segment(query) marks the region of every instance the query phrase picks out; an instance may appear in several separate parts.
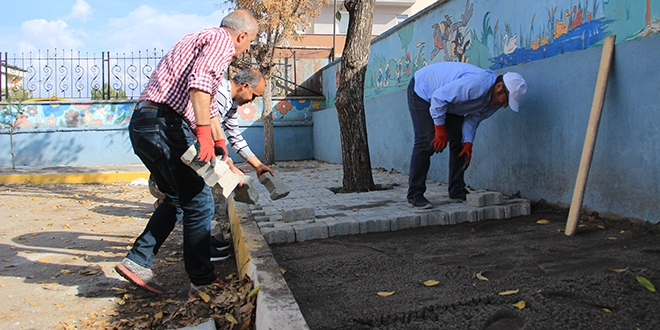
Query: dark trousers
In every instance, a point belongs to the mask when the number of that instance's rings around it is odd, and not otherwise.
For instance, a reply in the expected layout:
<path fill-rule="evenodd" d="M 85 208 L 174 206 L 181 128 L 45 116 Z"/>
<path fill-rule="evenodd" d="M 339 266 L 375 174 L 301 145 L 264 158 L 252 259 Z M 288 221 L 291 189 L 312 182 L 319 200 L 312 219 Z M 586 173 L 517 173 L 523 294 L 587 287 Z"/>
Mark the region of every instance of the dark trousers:
<path fill-rule="evenodd" d="M 430 159 L 433 154 L 432 144 L 435 134 L 434 123 L 429 111 L 430 103 L 420 98 L 414 91 L 415 81 L 413 77 L 408 86 L 407 93 L 408 105 L 412 120 L 414 133 L 414 144 L 411 157 L 409 175 L 409 188 L 407 194 L 408 202 L 414 202 L 417 197 L 422 196 L 426 190 L 426 182 L 428 171 L 430 167 Z M 463 116 L 447 114 L 445 124 L 449 139 L 449 167 L 448 190 L 450 198 L 459 195 L 465 188 L 463 167 L 465 163 L 465 157 L 458 157 L 463 148 L 462 137 Z"/>
<path fill-rule="evenodd" d="M 142 234 L 137 239 L 126 257 L 144 267 L 151 268 L 154 256 L 173 229 L 179 219 L 183 219 L 183 247 L 185 268 L 191 281 L 199 286 L 213 282 L 216 278 L 213 265 L 210 261 L 210 226 L 215 210 L 214 200 L 210 189 L 196 172 L 180 160 L 181 155 L 195 142 L 195 135 L 187 121 L 168 106 L 163 104 L 156 104 L 158 108 L 140 107 L 140 102 L 134 112 L 129 125 L 129 136 L 135 152 L 149 170 L 160 191 L 166 195 L 165 199 L 157 208 L 149 220 Z"/>

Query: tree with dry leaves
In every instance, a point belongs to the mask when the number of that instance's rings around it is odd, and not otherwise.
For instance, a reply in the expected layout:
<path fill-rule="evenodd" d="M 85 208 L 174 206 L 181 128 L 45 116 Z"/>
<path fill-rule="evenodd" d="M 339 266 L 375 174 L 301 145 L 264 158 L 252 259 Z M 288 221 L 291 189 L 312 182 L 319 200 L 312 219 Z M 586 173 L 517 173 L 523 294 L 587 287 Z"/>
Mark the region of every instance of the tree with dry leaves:
<path fill-rule="evenodd" d="M 299 36 L 297 29 L 308 27 L 320 13 L 322 7 L 328 0 L 227 0 L 238 8 L 247 10 L 252 13 L 259 23 L 259 32 L 255 44 L 251 46 L 251 53 L 258 66 L 258 70 L 263 74 L 266 81 L 266 87 L 262 96 L 264 104 L 262 119 L 264 126 L 264 163 L 271 166 L 274 162 L 274 131 L 273 126 L 271 78 L 275 69 L 275 49 L 287 38 L 295 38 Z"/>
<path fill-rule="evenodd" d="M 341 60 L 340 82 L 335 101 L 339 119 L 342 150 L 343 180 L 343 188 L 345 192 L 357 192 L 370 191 L 375 189 L 371 168 L 364 108 L 364 84 L 368 61 L 369 57 L 375 0 L 345 0 L 344 5 L 349 14 L 349 21 L 345 45 Z"/>

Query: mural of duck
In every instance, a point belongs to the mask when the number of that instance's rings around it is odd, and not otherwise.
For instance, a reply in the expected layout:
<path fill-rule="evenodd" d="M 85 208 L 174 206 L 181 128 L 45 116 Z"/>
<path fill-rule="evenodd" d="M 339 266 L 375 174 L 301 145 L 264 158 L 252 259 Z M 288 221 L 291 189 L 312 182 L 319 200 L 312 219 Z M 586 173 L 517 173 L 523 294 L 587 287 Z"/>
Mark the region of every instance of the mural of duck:
<path fill-rule="evenodd" d="M 504 46 L 503 51 L 506 54 L 510 54 L 514 52 L 518 47 L 517 42 L 517 36 L 514 34 L 510 39 L 508 33 L 505 33 L 503 37 L 503 42 Z"/>
<path fill-rule="evenodd" d="M 571 27 L 572 29 L 576 29 L 578 27 L 582 24 L 583 11 L 582 9 L 577 7 L 578 6 L 574 6 L 573 9 L 573 14 L 571 22 Z"/>
<path fill-rule="evenodd" d="M 568 17 L 570 17 L 570 14 L 568 9 L 565 10 L 564 18 L 561 20 L 556 20 L 555 23 L 555 30 L 553 33 L 555 39 L 560 37 L 562 35 L 567 34 L 569 26 L 568 21 Z"/>

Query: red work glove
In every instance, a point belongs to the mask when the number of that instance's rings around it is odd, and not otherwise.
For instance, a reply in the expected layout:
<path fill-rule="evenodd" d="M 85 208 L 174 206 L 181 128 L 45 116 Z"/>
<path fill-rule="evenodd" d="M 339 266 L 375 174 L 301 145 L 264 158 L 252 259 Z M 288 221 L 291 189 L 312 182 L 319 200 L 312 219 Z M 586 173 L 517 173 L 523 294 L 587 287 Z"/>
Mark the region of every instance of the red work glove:
<path fill-rule="evenodd" d="M 448 135 L 446 131 L 445 125 L 440 126 L 436 125 L 435 126 L 435 134 L 434 138 L 432 142 L 432 147 L 435 152 L 442 152 L 446 146 L 447 144 L 448 139 Z"/>
<path fill-rule="evenodd" d="M 217 139 L 219 140 L 214 140 L 215 150 L 216 157 L 217 156 L 221 156 L 223 161 L 225 161 L 228 156 L 228 150 L 226 144 L 226 140 L 222 139 Z"/>
<path fill-rule="evenodd" d="M 470 142 L 465 142 L 462 150 L 459 155 L 459 158 L 465 155 L 466 157 L 466 161 L 464 167 L 463 165 L 463 170 L 466 170 L 470 163 L 471 159 L 472 152 L 472 148 L 473 144 Z"/>
<path fill-rule="evenodd" d="M 197 131 L 197 136 L 198 142 L 200 146 L 197 157 L 200 161 L 207 162 L 215 159 L 215 153 L 213 144 L 213 140 L 210 125 L 199 125 L 196 127 Z"/>

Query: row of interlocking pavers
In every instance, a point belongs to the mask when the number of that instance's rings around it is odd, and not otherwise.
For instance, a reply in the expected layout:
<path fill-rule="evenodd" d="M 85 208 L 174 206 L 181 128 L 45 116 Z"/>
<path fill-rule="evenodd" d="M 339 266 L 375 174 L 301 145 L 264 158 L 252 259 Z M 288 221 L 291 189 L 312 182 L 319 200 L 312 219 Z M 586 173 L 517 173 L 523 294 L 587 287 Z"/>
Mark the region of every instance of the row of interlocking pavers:
<path fill-rule="evenodd" d="M 300 242 L 315 239 L 321 239 L 335 236 L 390 231 L 433 225 L 447 225 L 493 219 L 505 219 L 522 215 L 529 215 L 531 211 L 529 200 L 518 198 L 509 198 L 499 192 L 470 189 L 466 202 L 448 198 L 446 183 L 428 181 L 425 196 L 435 206 L 431 209 L 423 210 L 412 208 L 407 204 L 406 196 L 408 175 L 380 169 L 372 170 L 374 183 L 384 189 L 369 192 L 355 193 L 334 193 L 342 188 L 343 169 L 342 165 L 311 161 L 315 166 L 297 167 L 301 164 L 310 164 L 310 160 L 306 162 L 284 162 L 273 168 L 277 175 L 291 190 L 287 197 L 272 201 L 271 195 L 263 185 L 258 184 L 254 185 L 258 192 L 258 201 L 248 207 L 268 244 Z"/>

